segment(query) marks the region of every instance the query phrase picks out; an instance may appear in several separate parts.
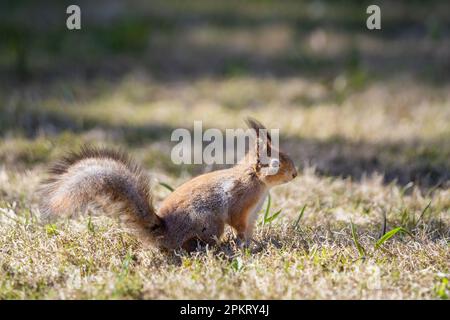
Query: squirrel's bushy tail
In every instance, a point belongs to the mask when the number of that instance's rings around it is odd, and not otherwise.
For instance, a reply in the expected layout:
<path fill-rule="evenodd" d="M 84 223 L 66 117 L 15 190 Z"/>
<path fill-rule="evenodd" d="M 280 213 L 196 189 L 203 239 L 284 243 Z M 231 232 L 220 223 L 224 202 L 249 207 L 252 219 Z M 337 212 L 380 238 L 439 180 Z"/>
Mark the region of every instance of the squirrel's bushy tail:
<path fill-rule="evenodd" d="M 149 179 L 146 173 L 124 153 L 105 149 L 94 148 L 85 146 L 79 152 L 70 154 L 59 161 L 50 170 L 51 177 L 42 186 L 40 191 L 41 201 L 40 211 L 44 218 L 54 215 L 67 214 L 72 214 L 86 210 L 89 205 L 96 205 L 101 207 L 105 213 L 118 215 L 126 224 L 134 229 L 144 233 L 148 236 L 154 234 L 156 230 L 162 227 L 162 222 L 156 214 L 152 205 Z"/>

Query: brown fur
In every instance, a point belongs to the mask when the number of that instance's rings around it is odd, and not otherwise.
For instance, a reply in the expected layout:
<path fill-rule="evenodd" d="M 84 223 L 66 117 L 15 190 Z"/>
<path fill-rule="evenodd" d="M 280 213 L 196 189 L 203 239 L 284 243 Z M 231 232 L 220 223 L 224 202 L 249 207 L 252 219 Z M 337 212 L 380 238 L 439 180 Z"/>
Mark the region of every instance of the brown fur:
<path fill-rule="evenodd" d="M 41 192 L 43 200 L 41 207 L 44 215 L 48 215 L 67 212 L 71 213 L 85 210 L 88 205 L 94 203 L 98 204 L 108 211 L 119 215 L 129 225 L 133 226 L 140 231 L 143 238 L 148 238 L 159 246 L 169 249 L 182 248 L 189 250 L 195 249 L 198 240 L 212 245 L 221 239 L 226 223 L 236 230 L 238 238 L 247 243 L 251 238 L 257 212 L 271 187 L 292 180 L 297 174 L 295 167 L 288 156 L 279 151 L 279 171 L 271 176 L 263 170 L 264 166 L 259 161 L 259 150 L 247 154 L 244 160 L 232 168 L 213 172 L 198 176 L 180 186 L 163 201 L 157 213 L 152 206 L 148 175 L 123 153 L 108 150 L 85 147 L 80 152 L 69 155 L 53 166 L 51 170 L 52 177 L 45 183 Z M 258 121 L 249 118 L 248 123 L 250 127 L 256 130 L 264 128 Z M 272 149 L 270 134 L 268 135 L 266 148 Z"/>

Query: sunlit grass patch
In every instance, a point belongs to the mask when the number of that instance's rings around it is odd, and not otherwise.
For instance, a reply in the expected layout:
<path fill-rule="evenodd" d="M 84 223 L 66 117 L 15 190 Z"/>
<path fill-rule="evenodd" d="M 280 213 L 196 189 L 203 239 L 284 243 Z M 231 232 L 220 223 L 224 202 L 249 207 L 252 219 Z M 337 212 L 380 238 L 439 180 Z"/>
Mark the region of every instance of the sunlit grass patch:
<path fill-rule="evenodd" d="M 297 181 L 273 191 L 268 217 L 282 208 L 276 219 L 256 226 L 255 241 L 248 249 L 239 249 L 234 243 L 234 236 L 228 230 L 220 246 L 202 248 L 191 254 L 180 251 L 168 253 L 143 246 L 134 236 L 129 234 L 115 221 L 103 216 L 88 216 L 71 219 L 59 219 L 49 224 L 41 224 L 34 204 L 36 200 L 21 200 L 13 194 L 7 195 L 0 207 L 0 297 L 5 298 L 285 298 L 445 298 L 448 294 L 448 238 L 449 213 L 448 190 L 436 190 L 428 196 L 415 189 L 406 196 L 396 184 L 385 186 L 375 179 L 363 183 L 322 179 L 307 170 Z M 11 192 L 10 184 L 15 184 L 28 176 L 16 173 L 2 178 L 4 183 L 0 192 Z M 378 210 L 391 209 L 387 215 L 387 232 L 380 237 L 383 220 Z M 355 201 L 381 207 L 365 218 L 363 207 Z M 403 209 L 416 216 L 415 227 L 409 221 L 402 219 Z M 397 227 L 403 222 L 414 237 L 400 235 Z M 161 186 L 153 189 L 158 198 L 170 191 Z M 355 248 L 355 233 L 359 245 L 365 249 L 364 260 Z M 39 178 L 26 185 L 31 190 L 37 186 Z M 173 187 L 179 180 L 161 179 Z M 260 213 L 261 222 L 267 210 L 267 205 Z M 354 222 L 353 231 L 349 225 L 350 217 Z M 17 188 L 25 190 L 25 186 L 18 183 Z M 292 202 L 293 193 L 298 195 Z"/>

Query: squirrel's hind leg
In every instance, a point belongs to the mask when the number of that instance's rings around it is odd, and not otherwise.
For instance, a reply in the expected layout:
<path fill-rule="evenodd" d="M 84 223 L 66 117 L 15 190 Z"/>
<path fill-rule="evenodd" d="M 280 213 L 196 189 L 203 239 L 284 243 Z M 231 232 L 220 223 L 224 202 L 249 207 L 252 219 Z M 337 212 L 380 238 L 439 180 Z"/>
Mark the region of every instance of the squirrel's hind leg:
<path fill-rule="evenodd" d="M 183 249 L 189 252 L 195 251 L 199 245 L 207 245 L 212 246 L 217 245 L 224 231 L 224 223 L 218 222 L 208 225 L 210 226 L 203 226 L 196 236 L 191 237 L 184 241 L 182 245 Z"/>
<path fill-rule="evenodd" d="M 236 232 L 236 244 L 240 247 L 249 247 L 251 243 L 252 239 L 253 231 L 253 224 L 248 224 L 247 221 L 241 221 L 241 223 L 233 226 Z"/>
<path fill-rule="evenodd" d="M 182 245 L 182 249 L 186 250 L 188 252 L 192 252 L 196 250 L 199 244 L 199 240 L 196 236 L 185 241 Z"/>

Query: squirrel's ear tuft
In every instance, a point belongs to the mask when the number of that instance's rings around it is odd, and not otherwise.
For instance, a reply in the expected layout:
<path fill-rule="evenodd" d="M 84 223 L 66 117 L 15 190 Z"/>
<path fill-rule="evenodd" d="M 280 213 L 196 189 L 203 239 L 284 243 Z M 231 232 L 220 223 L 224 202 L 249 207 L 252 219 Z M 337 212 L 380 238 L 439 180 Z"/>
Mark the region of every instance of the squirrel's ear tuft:
<path fill-rule="evenodd" d="M 255 145 L 256 167 L 258 172 L 262 164 L 261 163 L 262 158 L 266 159 L 267 155 L 271 154 L 272 145 L 271 136 L 266 127 L 254 118 L 249 117 L 245 120 L 249 128 L 255 130 L 256 142 L 255 140 Z"/>
<path fill-rule="evenodd" d="M 247 117 L 245 120 L 246 123 L 249 128 L 257 130 L 260 129 L 266 129 L 262 124 L 262 123 L 255 119 L 251 117 Z"/>
<path fill-rule="evenodd" d="M 260 133 L 262 132 L 266 134 L 268 147 L 269 146 L 270 146 L 272 141 L 271 138 L 271 136 L 269 132 L 265 126 L 262 123 L 255 119 L 251 117 L 247 117 L 245 120 L 245 121 L 247 125 L 250 129 L 254 129 L 256 134 L 257 139 L 261 138 L 260 137 Z M 264 130 L 262 131 L 260 132 L 260 130 Z"/>

